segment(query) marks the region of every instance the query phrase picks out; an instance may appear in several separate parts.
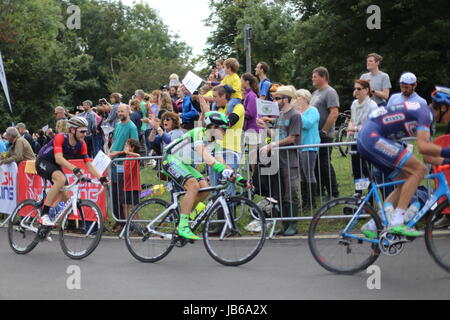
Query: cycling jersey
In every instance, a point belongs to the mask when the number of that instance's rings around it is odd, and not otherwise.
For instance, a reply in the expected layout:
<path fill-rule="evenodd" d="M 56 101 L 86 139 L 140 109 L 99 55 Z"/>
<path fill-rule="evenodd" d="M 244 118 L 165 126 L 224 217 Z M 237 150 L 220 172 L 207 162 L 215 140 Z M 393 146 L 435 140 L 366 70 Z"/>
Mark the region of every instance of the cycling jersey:
<path fill-rule="evenodd" d="M 182 188 L 189 178 L 194 178 L 200 181 L 200 180 L 206 179 L 193 167 L 194 163 L 203 163 L 203 158 L 202 160 L 195 150 L 201 144 L 209 149 L 214 148 L 216 152 L 220 147 L 216 142 L 209 142 L 205 132 L 206 128 L 199 127 L 191 130 L 171 143 L 164 149 L 163 158 L 163 170 L 164 174 L 173 180 Z"/>
<path fill-rule="evenodd" d="M 406 137 L 413 137 L 417 135 L 417 132 L 422 130 L 430 132 L 430 127 L 433 120 L 433 115 L 425 100 L 415 93 L 406 99 L 402 94 L 393 95 L 389 101 L 387 107 L 381 107 L 374 111 L 370 114 L 358 137 L 357 142 L 358 150 L 363 157 L 376 166 L 391 179 L 395 178 L 412 155 L 403 145 L 394 140 Z"/>
<path fill-rule="evenodd" d="M 75 159 L 83 159 L 85 163 L 93 161 L 89 158 L 87 146 L 85 141 L 78 141 L 75 146 L 71 146 L 69 142 L 69 138 L 68 134 L 61 133 L 57 135 L 47 144 L 41 149 L 38 155 L 40 159 L 43 159 L 52 163 L 56 163 L 55 154 L 62 153 L 64 158 L 68 160 Z"/>

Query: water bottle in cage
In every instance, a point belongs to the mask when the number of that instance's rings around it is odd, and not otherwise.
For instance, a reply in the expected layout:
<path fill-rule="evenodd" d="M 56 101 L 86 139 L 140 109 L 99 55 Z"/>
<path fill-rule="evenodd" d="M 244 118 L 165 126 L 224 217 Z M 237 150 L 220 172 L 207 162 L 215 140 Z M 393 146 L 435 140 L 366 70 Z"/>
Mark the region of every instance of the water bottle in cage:
<path fill-rule="evenodd" d="M 159 196 L 165 193 L 166 190 L 164 185 L 162 184 L 160 185 L 156 185 L 152 187 L 142 191 L 140 194 L 140 198 L 145 198 L 145 197 L 153 195 L 154 196 Z"/>

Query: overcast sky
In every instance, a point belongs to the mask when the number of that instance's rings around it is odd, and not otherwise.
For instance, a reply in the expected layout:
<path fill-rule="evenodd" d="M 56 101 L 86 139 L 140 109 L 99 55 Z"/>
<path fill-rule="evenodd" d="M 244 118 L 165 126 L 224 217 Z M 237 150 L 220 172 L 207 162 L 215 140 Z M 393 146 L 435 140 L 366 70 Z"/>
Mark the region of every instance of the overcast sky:
<path fill-rule="evenodd" d="M 151 7 L 157 10 L 164 23 L 168 26 L 171 31 L 178 34 L 183 41 L 193 48 L 194 55 L 202 54 L 202 52 L 205 47 L 206 41 L 210 31 L 210 28 L 204 26 L 203 20 L 205 20 L 209 15 L 208 0 L 195 0 L 191 1 L 187 0 L 122 0 L 123 4 L 131 5 L 135 2 L 138 3 L 142 2 L 146 3 Z"/>

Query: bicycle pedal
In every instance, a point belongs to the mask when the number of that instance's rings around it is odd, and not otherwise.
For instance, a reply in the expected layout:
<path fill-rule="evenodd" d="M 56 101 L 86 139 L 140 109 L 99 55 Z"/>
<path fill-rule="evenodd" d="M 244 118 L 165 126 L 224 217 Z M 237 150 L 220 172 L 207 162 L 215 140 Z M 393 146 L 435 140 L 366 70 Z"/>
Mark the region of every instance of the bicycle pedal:
<path fill-rule="evenodd" d="M 194 244 L 195 240 L 190 239 L 189 238 L 188 243 L 193 244 Z"/>

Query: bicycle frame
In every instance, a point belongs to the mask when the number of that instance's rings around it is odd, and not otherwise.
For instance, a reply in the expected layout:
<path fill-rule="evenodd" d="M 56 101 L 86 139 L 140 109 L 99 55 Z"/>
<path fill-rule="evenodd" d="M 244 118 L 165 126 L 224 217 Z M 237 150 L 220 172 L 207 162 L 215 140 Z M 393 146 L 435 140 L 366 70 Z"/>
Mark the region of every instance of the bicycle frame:
<path fill-rule="evenodd" d="M 364 198 L 351 220 L 342 232 L 342 236 L 345 237 L 362 241 L 378 244 L 379 240 L 372 240 L 346 233 L 354 227 L 362 213 L 363 208 L 369 201 L 373 194 L 380 209 L 382 222 L 385 228 L 389 225 L 386 214 L 383 207 L 383 203 L 379 194 L 379 188 L 403 184 L 406 180 L 400 180 L 398 181 L 390 182 L 378 185 L 374 182 L 371 183 L 371 187 L 369 193 Z M 438 189 L 434 191 L 421 210 L 407 223 L 407 227 L 411 228 L 415 226 L 430 209 L 436 206 L 438 201 L 441 197 L 446 196 L 450 201 L 450 189 L 444 173 L 440 171 L 439 173 L 427 175 L 424 179 L 437 179 L 439 185 Z"/>
<path fill-rule="evenodd" d="M 76 178 L 72 184 L 68 186 L 63 188 L 62 191 L 72 191 L 73 193 L 69 200 L 66 201 L 62 210 L 56 215 L 55 219 L 55 223 L 58 223 L 61 218 L 72 208 L 74 216 L 78 218 L 78 213 L 77 202 L 79 194 L 79 182 L 87 182 L 91 183 L 100 184 L 93 181 L 84 181 Z M 23 218 L 20 223 L 21 227 L 22 227 L 33 232 L 37 233 L 39 228 L 33 227 L 33 222 L 34 223 L 38 216 L 37 214 L 33 219 L 30 225 L 25 225 L 31 217 L 31 212 Z M 46 190 L 44 185 L 44 189 L 39 201 L 37 203 L 38 207 L 42 207 L 43 203 L 44 203 L 47 196 Z M 86 236 L 89 236 L 95 226 L 94 222 L 86 233 Z M 94 195 L 95 197 L 103 192 L 104 186 L 98 193 Z"/>
<path fill-rule="evenodd" d="M 206 208 L 201 212 L 191 224 L 191 229 L 194 231 L 200 226 L 206 217 L 210 214 L 210 210 L 217 205 L 221 205 L 224 210 L 227 228 L 233 229 L 231 215 L 226 201 L 227 195 L 224 189 L 229 185 L 227 184 L 224 185 L 220 185 L 215 187 L 211 187 L 200 189 L 199 192 L 220 191 L 212 199 L 208 201 Z M 161 236 L 167 239 L 172 239 L 172 235 L 162 233 L 157 231 L 152 228 L 153 225 L 158 222 L 166 216 L 169 212 L 173 210 L 178 212 L 179 208 L 179 197 L 180 197 L 186 194 L 185 190 L 184 192 L 172 192 L 172 204 L 165 210 L 160 214 L 151 222 L 147 226 L 147 230 L 151 233 Z M 226 228 L 223 228 L 221 235 L 221 239 L 225 236 Z"/>

